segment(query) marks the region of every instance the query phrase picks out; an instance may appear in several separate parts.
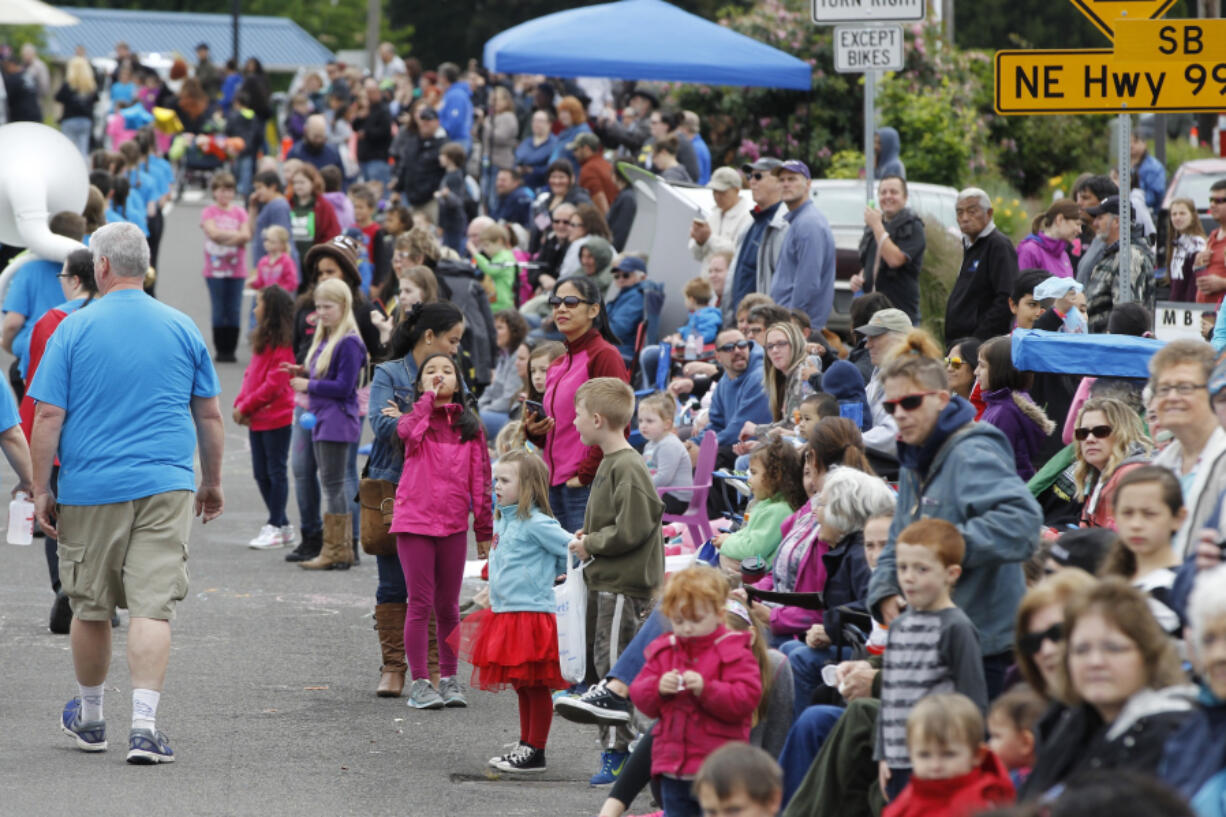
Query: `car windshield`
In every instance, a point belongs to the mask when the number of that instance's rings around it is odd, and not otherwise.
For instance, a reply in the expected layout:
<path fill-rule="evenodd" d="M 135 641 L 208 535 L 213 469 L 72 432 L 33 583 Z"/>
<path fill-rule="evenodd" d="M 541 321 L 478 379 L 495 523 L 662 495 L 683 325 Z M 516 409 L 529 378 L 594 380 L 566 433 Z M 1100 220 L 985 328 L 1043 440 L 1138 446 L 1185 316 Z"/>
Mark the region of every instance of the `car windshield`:
<path fill-rule="evenodd" d="M 1226 173 L 1220 172 L 1218 173 L 1185 173 L 1180 177 L 1170 198 L 1191 198 L 1195 203 L 1198 210 L 1207 210 L 1209 202 L 1209 190 L 1212 184 L 1226 178 Z"/>

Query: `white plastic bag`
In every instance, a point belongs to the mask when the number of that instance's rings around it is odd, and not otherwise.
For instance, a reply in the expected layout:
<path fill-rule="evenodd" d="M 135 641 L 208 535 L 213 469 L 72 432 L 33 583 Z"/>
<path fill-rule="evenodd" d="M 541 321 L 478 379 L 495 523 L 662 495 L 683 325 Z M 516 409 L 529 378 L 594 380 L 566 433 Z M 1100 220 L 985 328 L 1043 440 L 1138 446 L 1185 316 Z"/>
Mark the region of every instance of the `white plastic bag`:
<path fill-rule="evenodd" d="M 559 659 L 562 677 L 573 683 L 582 683 L 586 673 L 586 620 L 587 588 L 582 574 L 583 566 L 574 554 L 569 554 L 565 581 L 555 588 Z"/>

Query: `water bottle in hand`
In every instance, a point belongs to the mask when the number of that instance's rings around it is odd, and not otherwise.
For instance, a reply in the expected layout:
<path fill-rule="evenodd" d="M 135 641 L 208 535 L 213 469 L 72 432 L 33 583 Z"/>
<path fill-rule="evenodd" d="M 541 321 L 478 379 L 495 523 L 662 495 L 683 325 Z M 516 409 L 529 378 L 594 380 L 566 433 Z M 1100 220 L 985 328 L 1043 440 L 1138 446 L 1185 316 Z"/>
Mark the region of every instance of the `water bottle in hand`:
<path fill-rule="evenodd" d="M 12 545 L 27 546 L 31 545 L 33 540 L 34 504 L 28 494 L 19 491 L 10 502 L 7 539 L 8 543 Z"/>

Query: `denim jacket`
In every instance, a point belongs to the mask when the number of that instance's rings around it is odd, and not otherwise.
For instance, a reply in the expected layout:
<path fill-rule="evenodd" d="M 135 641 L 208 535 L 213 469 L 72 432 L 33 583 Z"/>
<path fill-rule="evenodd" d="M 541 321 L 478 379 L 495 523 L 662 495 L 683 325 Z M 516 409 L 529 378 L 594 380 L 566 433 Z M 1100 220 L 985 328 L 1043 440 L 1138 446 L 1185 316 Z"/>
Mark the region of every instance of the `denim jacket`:
<path fill-rule="evenodd" d="M 403 466 L 403 450 L 397 432 L 397 421 L 382 414 L 381 409 L 387 405 L 388 400 L 395 400 L 403 412 L 411 411 L 414 401 L 414 384 L 417 374 L 417 364 L 410 354 L 401 359 L 389 361 L 376 366 L 370 389 L 370 407 L 368 418 L 374 437 L 368 463 L 370 478 L 399 482 Z"/>

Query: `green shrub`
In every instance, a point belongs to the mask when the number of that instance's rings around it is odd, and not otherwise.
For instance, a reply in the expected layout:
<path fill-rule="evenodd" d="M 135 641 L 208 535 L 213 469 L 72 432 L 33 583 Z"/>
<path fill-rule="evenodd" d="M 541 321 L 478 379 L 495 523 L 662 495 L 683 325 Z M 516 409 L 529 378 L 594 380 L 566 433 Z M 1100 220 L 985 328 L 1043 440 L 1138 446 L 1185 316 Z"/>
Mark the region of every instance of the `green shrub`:
<path fill-rule="evenodd" d="M 1103 165 L 1106 132 L 1111 116 L 1023 116 L 1019 117 L 994 117 L 990 129 L 996 149 L 996 164 L 1008 182 L 1027 197 L 1045 190 L 1051 177 L 1067 173 L 1074 174 Z"/>
<path fill-rule="evenodd" d="M 865 155 L 857 150 L 844 150 L 836 153 L 831 157 L 830 164 L 825 174 L 828 179 L 853 179 L 860 178 L 862 173 L 865 169 Z"/>
<path fill-rule="evenodd" d="M 944 328 L 946 303 L 957 277 L 962 261 L 963 249 L 959 240 L 948 232 L 944 226 L 933 217 L 924 216 L 926 243 L 923 267 L 920 274 L 920 299 L 921 325 L 941 343 L 945 343 Z"/>

